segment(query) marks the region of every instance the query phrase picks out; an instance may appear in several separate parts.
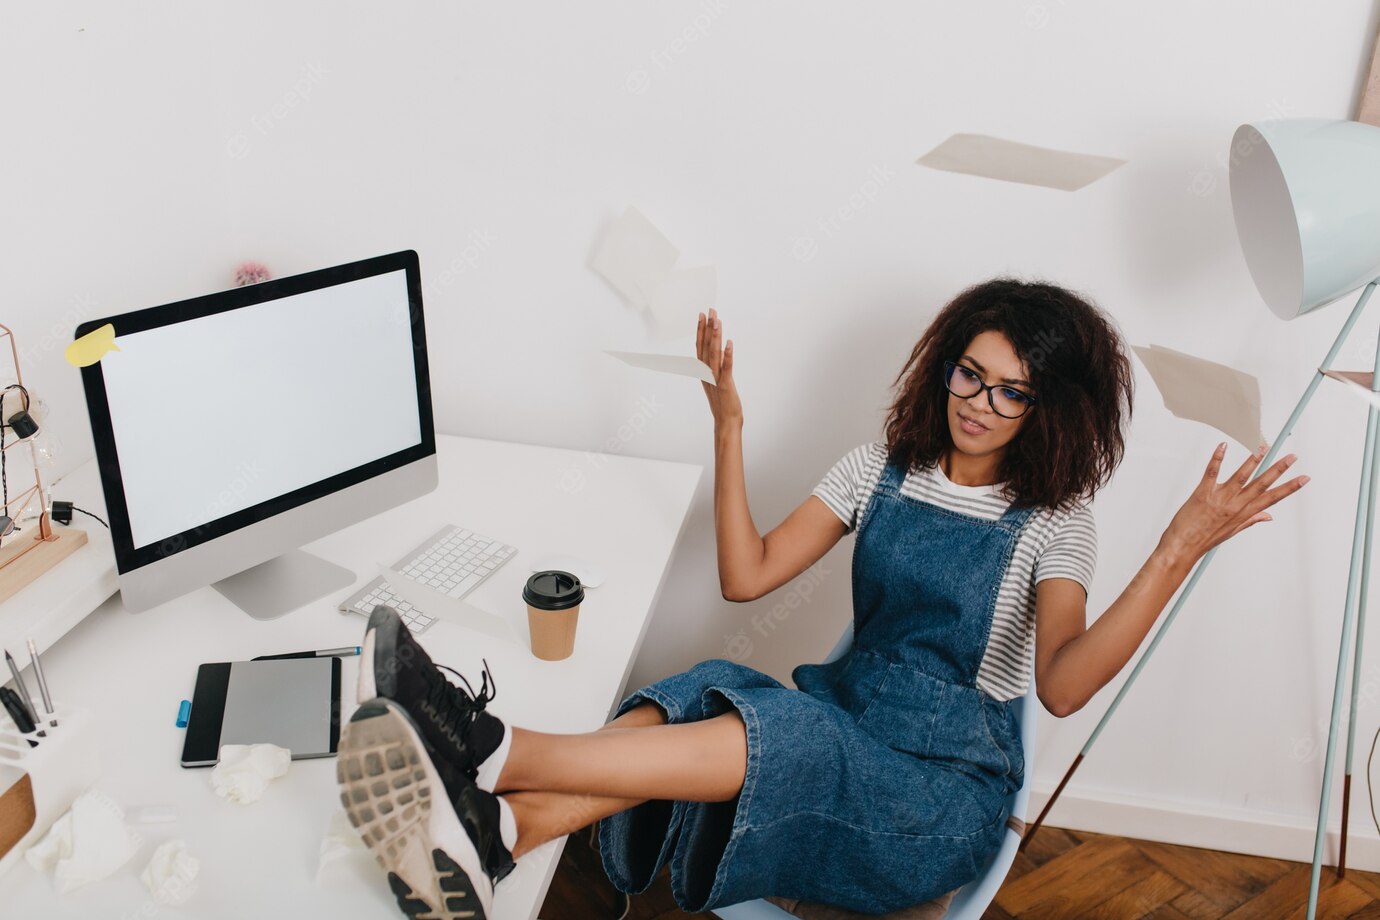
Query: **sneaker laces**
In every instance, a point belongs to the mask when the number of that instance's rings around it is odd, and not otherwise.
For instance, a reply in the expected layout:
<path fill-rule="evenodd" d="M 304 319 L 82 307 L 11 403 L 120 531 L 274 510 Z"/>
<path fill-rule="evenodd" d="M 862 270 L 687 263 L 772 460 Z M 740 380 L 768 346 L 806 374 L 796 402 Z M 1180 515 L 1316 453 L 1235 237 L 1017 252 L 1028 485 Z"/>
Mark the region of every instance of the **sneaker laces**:
<path fill-rule="evenodd" d="M 456 676 L 463 685 L 463 689 L 447 680 L 437 672 L 427 672 L 427 678 L 430 684 L 429 699 L 438 719 L 446 723 L 462 720 L 472 722 L 496 696 L 496 683 L 493 679 L 486 659 L 482 659 L 483 665 L 481 687 L 477 694 L 466 677 L 451 667 L 437 664 L 437 669 L 443 669 Z"/>

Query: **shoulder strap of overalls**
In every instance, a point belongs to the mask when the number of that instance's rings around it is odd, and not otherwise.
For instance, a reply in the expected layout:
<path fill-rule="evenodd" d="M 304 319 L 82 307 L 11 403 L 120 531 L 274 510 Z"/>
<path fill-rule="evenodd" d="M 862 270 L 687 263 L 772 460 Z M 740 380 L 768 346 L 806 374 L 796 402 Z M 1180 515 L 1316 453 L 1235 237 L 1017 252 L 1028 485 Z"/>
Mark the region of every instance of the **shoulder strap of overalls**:
<path fill-rule="evenodd" d="M 1024 526 L 1026 522 L 1036 509 L 1032 506 L 1018 506 L 1013 502 L 1005 511 L 1000 519 L 1001 522 L 1013 525 L 1018 530 Z"/>
<path fill-rule="evenodd" d="M 901 461 L 893 452 L 888 452 L 881 478 L 878 485 L 878 489 L 888 488 L 899 493 L 905 479 L 907 471 L 903 466 Z"/>

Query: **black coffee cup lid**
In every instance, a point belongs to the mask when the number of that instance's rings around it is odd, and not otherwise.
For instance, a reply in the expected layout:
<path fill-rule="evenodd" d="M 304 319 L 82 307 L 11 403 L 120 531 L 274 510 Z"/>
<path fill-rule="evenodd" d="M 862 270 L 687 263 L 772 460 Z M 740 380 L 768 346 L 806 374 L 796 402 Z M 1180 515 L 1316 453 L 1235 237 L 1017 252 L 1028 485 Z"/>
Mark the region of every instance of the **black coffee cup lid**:
<path fill-rule="evenodd" d="M 526 603 L 536 608 L 550 610 L 565 609 L 579 605 L 584 600 L 584 588 L 576 575 L 558 570 L 545 570 L 533 573 L 528 579 L 523 590 L 523 597 Z"/>

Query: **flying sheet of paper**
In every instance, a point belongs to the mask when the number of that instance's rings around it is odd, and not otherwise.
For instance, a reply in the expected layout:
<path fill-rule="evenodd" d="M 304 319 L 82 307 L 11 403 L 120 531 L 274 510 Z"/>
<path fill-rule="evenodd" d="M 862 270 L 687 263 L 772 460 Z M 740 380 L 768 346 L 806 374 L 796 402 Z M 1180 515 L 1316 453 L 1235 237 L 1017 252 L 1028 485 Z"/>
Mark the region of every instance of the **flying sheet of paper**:
<path fill-rule="evenodd" d="M 1372 125 L 1380 126 L 1380 35 L 1377 35 L 1368 75 L 1358 109 L 1358 113 L 1355 120 Z"/>
<path fill-rule="evenodd" d="M 1347 391 L 1376 407 L 1380 407 L 1380 393 L 1373 391 L 1373 376 L 1372 372 L 1351 371 L 1323 370 L 1324 375 L 1341 382 L 1346 385 Z"/>
<path fill-rule="evenodd" d="M 671 273 L 679 256 L 679 251 L 639 210 L 630 206 L 614 223 L 595 254 L 592 267 L 612 285 L 631 305 L 644 310 L 649 307 L 653 295 Z"/>
<path fill-rule="evenodd" d="M 715 303 L 717 287 L 717 272 L 713 266 L 673 270 L 652 293 L 649 306 L 658 325 L 664 332 L 686 332 L 694 329 L 700 312 L 707 313 Z"/>
<path fill-rule="evenodd" d="M 712 371 L 707 365 L 696 357 L 681 355 L 627 352 L 606 350 L 606 353 L 632 366 L 670 374 L 696 378 L 712 385 L 716 384 Z"/>
<path fill-rule="evenodd" d="M 917 164 L 936 169 L 1070 191 L 1075 191 L 1101 178 L 1125 163 L 1124 160 L 1035 146 L 986 135 L 960 133 L 953 135 L 917 160 Z"/>
<path fill-rule="evenodd" d="M 379 564 L 379 572 L 398 596 L 429 616 L 465 627 L 502 639 L 516 641 L 519 637 L 507 618 L 480 608 L 461 599 L 452 598 L 397 571 L 386 565 Z"/>
<path fill-rule="evenodd" d="M 1221 431 L 1253 452 L 1264 442 L 1260 426 L 1261 405 L 1258 380 L 1253 376 L 1227 366 L 1153 344 L 1148 348 L 1133 345 L 1134 351 L 1144 364 L 1161 393 L 1166 408 L 1177 417 L 1203 422 Z"/>

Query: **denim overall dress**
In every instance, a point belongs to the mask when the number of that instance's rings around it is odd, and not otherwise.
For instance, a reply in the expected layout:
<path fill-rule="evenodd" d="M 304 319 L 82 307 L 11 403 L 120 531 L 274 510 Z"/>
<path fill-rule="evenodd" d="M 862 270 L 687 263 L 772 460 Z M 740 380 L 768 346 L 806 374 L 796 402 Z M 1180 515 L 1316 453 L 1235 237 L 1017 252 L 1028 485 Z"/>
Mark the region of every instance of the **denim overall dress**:
<path fill-rule="evenodd" d="M 1023 781 L 1024 761 L 1012 701 L 997 701 L 975 685 L 988 640 L 998 591 L 1031 508 L 1011 508 L 993 522 L 901 494 L 905 471 L 891 458 L 859 521 L 853 557 L 854 641 L 851 650 L 833 663 L 801 665 L 792 672 L 797 690 L 742 664 L 714 659 L 642 688 L 620 703 L 618 714 L 645 700 L 658 704 L 672 724 L 709 718 L 736 708 L 746 728 L 747 761 L 744 785 L 735 800 L 716 803 L 652 800 L 602 820 L 599 829 L 604 869 L 620 891 L 645 891 L 669 860 L 674 898 L 684 911 L 701 911 L 770 895 L 825 903 L 864 913 L 883 913 L 931 899 L 965 885 L 1001 844 L 1009 796 Z"/>

